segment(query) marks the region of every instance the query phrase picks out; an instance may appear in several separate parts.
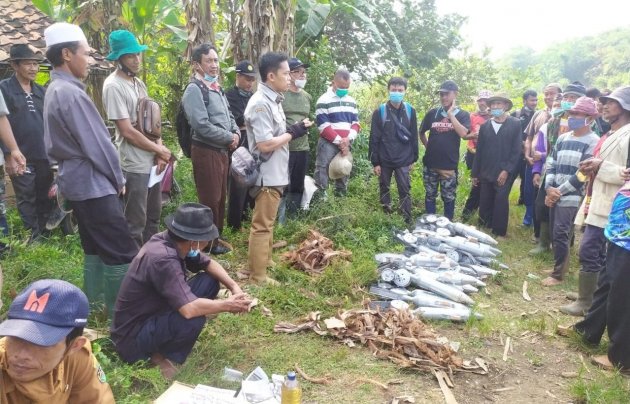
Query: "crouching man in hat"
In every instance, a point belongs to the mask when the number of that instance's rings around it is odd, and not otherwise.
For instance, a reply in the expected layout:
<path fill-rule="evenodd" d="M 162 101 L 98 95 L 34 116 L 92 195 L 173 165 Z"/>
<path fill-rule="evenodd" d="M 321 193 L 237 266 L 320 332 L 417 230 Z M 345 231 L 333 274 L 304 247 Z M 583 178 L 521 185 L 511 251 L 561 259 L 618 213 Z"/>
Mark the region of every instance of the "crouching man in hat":
<path fill-rule="evenodd" d="M 38 403 L 42 402 L 59 403 L 96 403 L 105 404 L 114 403 L 114 397 L 101 367 L 92 353 L 90 343 L 82 334 L 88 318 L 89 308 L 87 297 L 79 288 L 65 281 L 45 279 L 32 283 L 17 296 L 9 308 L 7 320 L 0 324 L 0 336 L 5 336 L 0 341 L 0 403 Z"/>
<path fill-rule="evenodd" d="M 115 314 L 111 329 L 111 336 L 122 359 L 130 363 L 147 359 L 159 367 L 165 378 L 172 379 L 177 371 L 172 362 L 181 364 L 185 361 L 205 324 L 207 315 L 225 312 L 239 313 L 248 311 L 251 300 L 229 276 L 220 264 L 200 252 L 214 239 L 218 238 L 218 229 L 214 224 L 211 208 L 195 203 L 187 203 L 180 206 L 175 213 L 166 217 L 165 223 L 168 230 L 154 235 L 142 248 L 131 264 L 121 286 L 115 306 Z M 224 300 L 215 300 L 221 283 L 231 291 L 232 296 Z M 188 273 L 196 274 L 189 278 Z"/>

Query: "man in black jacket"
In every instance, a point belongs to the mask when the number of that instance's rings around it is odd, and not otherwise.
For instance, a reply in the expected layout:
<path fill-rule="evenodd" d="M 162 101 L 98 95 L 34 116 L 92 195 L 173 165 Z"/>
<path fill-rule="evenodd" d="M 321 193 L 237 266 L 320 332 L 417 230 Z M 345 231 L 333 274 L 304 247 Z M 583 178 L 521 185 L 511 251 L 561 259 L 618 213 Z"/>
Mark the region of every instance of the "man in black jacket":
<path fill-rule="evenodd" d="M 43 108 L 45 89 L 34 81 L 39 69 L 39 64 L 43 59 L 42 55 L 34 52 L 28 45 L 20 44 L 11 46 L 10 53 L 10 62 L 15 73 L 11 77 L 0 82 L 0 87 L 10 113 L 8 117 L 17 144 L 27 160 L 28 165 L 24 175 L 11 175 L 11 180 L 16 196 L 18 210 L 25 228 L 31 231 L 31 239 L 37 238 L 45 229 L 46 221 L 53 206 L 47 194 L 53 180 L 53 175 L 48 159 L 44 142 Z"/>
<path fill-rule="evenodd" d="M 510 116 L 506 113 L 512 108 L 513 104 L 506 96 L 496 95 L 488 99 L 492 118 L 480 127 L 476 156 L 473 163 L 472 174 L 473 184 L 480 184 L 480 205 L 479 210 L 480 224 L 492 229 L 493 234 L 500 236 L 506 236 L 509 212 L 509 195 L 513 179 L 516 174 L 521 151 L 522 129 L 520 121 L 516 118 Z"/>
<path fill-rule="evenodd" d="M 244 119 L 244 112 L 248 102 L 253 93 L 253 86 L 256 81 L 256 74 L 253 66 L 249 61 L 245 60 L 238 63 L 235 67 L 236 75 L 235 86 L 225 92 L 225 94 L 229 104 L 229 108 L 241 132 L 241 140 L 239 146 L 247 147 L 248 143 Z M 227 225 L 235 229 L 241 229 L 244 212 L 248 204 L 251 204 L 251 198 L 248 197 L 248 190 L 239 186 L 229 178 L 228 202 Z"/>
<path fill-rule="evenodd" d="M 399 197 L 399 208 L 407 224 L 411 224 L 412 220 L 411 211 L 412 204 L 410 194 L 410 172 L 413 165 L 418 160 L 418 133 L 416 111 L 407 103 L 402 101 L 407 87 L 407 81 L 399 77 L 393 77 L 388 81 L 389 101 L 379 106 L 372 116 L 369 146 L 369 154 L 375 173 L 379 177 L 380 201 L 386 214 L 391 212 L 391 202 L 390 187 L 392 172 L 395 176 Z"/>

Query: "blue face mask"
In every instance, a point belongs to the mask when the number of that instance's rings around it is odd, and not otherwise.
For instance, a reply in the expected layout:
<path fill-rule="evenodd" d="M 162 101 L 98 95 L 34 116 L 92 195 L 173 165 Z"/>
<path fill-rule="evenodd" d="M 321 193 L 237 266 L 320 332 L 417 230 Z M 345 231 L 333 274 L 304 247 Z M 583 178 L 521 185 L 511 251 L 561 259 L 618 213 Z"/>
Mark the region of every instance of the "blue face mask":
<path fill-rule="evenodd" d="M 338 88 L 335 92 L 336 94 L 339 98 L 343 98 L 348 95 L 349 91 L 349 89 L 343 89 Z"/>
<path fill-rule="evenodd" d="M 564 112 L 564 110 L 560 108 L 556 108 L 551 110 L 551 114 L 554 116 L 559 116 L 563 114 Z"/>
<path fill-rule="evenodd" d="M 204 73 L 204 80 L 209 81 L 207 82 L 213 83 L 217 81 L 219 79 L 215 76 L 212 76 L 206 73 Z"/>
<path fill-rule="evenodd" d="M 574 102 L 568 101 L 563 101 L 565 100 L 561 101 L 561 106 L 562 110 L 567 111 L 573 107 L 574 106 Z"/>
<path fill-rule="evenodd" d="M 439 107 L 436 113 L 436 118 L 438 113 L 445 118 L 448 117 L 447 109 L 446 109 L 443 107 Z M 457 115 L 460 111 L 460 109 L 456 107 L 453 112 L 454 115 Z"/>
<path fill-rule="evenodd" d="M 389 94 L 389 99 L 392 103 L 396 103 L 397 104 L 402 102 L 404 97 L 405 92 L 398 92 L 390 91 Z"/>
<path fill-rule="evenodd" d="M 490 112 L 493 117 L 499 117 L 503 115 L 504 114 L 504 110 L 501 108 L 493 108 L 495 109 L 491 109 Z"/>
<path fill-rule="evenodd" d="M 573 131 L 579 129 L 580 129 L 588 125 L 587 120 L 588 119 L 584 118 L 569 117 L 567 122 L 568 126 L 569 129 Z"/>

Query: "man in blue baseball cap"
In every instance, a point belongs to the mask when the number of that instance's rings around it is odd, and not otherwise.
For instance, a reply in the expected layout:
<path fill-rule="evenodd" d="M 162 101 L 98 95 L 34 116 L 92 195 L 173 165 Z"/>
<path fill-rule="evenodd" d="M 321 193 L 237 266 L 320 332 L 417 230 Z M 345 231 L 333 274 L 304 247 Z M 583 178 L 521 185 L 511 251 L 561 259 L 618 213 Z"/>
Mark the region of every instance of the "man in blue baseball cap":
<path fill-rule="evenodd" d="M 0 341 L 0 403 L 40 402 L 61 403 L 71 402 L 114 403 L 114 398 L 103 371 L 92 353 L 89 341 L 82 336 L 89 312 L 89 304 L 86 296 L 79 288 L 65 281 L 45 279 L 34 282 L 25 289 L 15 298 L 8 311 L 8 319 L 0 324 L 0 336 L 5 336 Z"/>

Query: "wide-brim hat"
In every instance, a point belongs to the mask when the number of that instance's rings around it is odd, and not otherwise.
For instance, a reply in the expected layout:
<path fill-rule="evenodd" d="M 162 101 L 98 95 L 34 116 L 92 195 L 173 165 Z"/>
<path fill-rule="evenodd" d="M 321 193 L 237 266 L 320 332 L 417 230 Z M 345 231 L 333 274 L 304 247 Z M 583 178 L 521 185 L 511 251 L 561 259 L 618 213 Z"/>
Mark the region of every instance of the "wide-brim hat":
<path fill-rule="evenodd" d="M 111 53 L 107 55 L 106 59 L 112 61 L 118 60 L 122 56 L 126 54 L 134 54 L 144 52 L 149 48 L 145 45 L 140 45 L 134 35 L 130 32 L 126 30 L 117 30 L 112 32 L 109 37 L 109 42 L 111 50 Z"/>
<path fill-rule="evenodd" d="M 489 106 L 493 101 L 498 101 L 502 102 L 506 104 L 506 108 L 505 112 L 511 110 L 513 106 L 513 102 L 504 94 L 497 94 L 488 98 L 486 102 Z"/>
<path fill-rule="evenodd" d="M 27 44 L 16 44 L 11 46 L 10 51 L 10 56 L 8 61 L 33 60 L 40 62 L 44 60 L 43 56 L 39 50 L 33 48 Z"/>
<path fill-rule="evenodd" d="M 329 178 L 334 180 L 343 178 L 349 175 L 352 171 L 353 159 L 351 152 L 344 156 L 339 152 L 332 160 L 329 165 Z"/>
<path fill-rule="evenodd" d="M 168 229 L 177 236 L 183 239 L 191 241 L 209 241 L 218 238 L 219 234 L 218 229 L 214 223 L 212 210 L 208 207 L 204 205 L 196 203 L 185 203 L 178 207 L 175 213 L 168 215 L 165 219 L 165 224 Z"/>
<path fill-rule="evenodd" d="M 616 89 L 610 94 L 606 96 L 600 96 L 599 101 L 604 104 L 608 101 L 612 100 L 617 101 L 624 110 L 630 111 L 630 86 L 624 86 Z"/>

